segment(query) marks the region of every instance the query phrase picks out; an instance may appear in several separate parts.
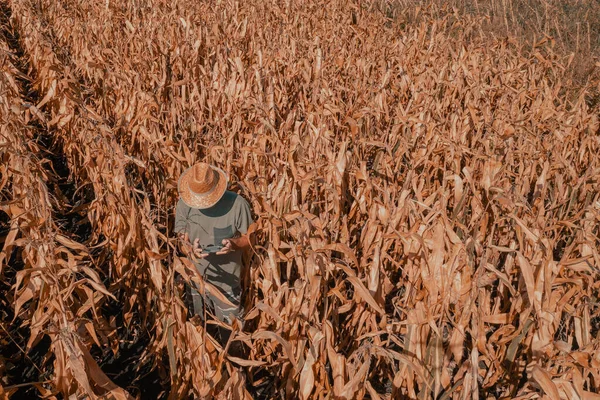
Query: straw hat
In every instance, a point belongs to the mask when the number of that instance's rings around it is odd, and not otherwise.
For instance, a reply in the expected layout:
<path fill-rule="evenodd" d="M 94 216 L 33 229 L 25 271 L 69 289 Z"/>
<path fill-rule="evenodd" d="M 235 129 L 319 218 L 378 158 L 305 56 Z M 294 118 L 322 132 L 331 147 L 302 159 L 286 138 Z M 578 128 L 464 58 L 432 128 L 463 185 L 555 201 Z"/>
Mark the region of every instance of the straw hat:
<path fill-rule="evenodd" d="M 204 209 L 209 208 L 216 204 L 221 198 L 226 190 L 228 182 L 228 178 L 225 172 L 218 168 L 205 163 L 197 163 L 190 168 L 183 172 L 179 179 L 178 188 L 179 194 L 184 203 L 190 207 L 196 209 Z"/>

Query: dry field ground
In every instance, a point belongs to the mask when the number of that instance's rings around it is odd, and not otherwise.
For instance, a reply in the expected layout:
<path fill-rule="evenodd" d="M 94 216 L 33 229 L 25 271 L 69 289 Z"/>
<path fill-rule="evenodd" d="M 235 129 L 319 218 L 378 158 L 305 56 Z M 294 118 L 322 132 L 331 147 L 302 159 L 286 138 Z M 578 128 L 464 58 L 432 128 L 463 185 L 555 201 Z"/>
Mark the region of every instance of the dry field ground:
<path fill-rule="evenodd" d="M 525 1 L 458 1 L 456 8 L 408 1 L 194 0 L 1 0 L 0 15 L 0 399 L 155 399 L 219 398 L 228 399 L 600 399 L 600 107 L 594 2 L 575 1 L 573 11 L 559 9 L 555 0 L 531 11 L 538 24 L 525 25 Z M 248 198 L 257 220 L 245 295 L 247 325 L 232 324 L 233 338 L 249 348 L 246 359 L 233 357 L 189 318 L 174 277 L 199 282 L 189 261 L 177 256 L 172 232 L 177 178 L 186 167 L 199 160 L 215 163 L 231 174 L 234 190 Z M 569 30 L 569 17 L 582 18 L 575 33 Z"/>

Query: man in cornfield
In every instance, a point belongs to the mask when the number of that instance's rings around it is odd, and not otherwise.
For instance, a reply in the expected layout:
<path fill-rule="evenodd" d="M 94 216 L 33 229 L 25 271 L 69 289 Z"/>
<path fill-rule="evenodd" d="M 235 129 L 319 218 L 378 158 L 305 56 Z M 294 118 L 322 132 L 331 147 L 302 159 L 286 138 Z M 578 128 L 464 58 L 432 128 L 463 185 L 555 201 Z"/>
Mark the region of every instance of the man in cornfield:
<path fill-rule="evenodd" d="M 183 252 L 194 261 L 198 270 L 205 280 L 217 288 L 230 304 L 224 302 L 207 291 L 201 294 L 194 288 L 190 288 L 194 314 L 203 316 L 206 306 L 219 320 L 230 323 L 232 316 L 238 318 L 240 314 L 242 259 L 243 252 L 251 246 L 247 233 L 252 221 L 250 206 L 244 198 L 233 192 L 227 190 L 228 180 L 227 174 L 217 167 L 204 163 L 198 163 L 183 172 L 179 180 L 178 189 L 180 197 L 177 205 L 174 230 L 178 235 Z M 221 331 L 221 336 L 229 335 Z"/>

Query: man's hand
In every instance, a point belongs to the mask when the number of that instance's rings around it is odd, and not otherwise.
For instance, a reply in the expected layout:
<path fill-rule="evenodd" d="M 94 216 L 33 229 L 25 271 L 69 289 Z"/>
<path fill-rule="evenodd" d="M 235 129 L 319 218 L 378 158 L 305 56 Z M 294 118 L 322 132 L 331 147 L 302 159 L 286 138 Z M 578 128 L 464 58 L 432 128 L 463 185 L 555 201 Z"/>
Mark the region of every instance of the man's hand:
<path fill-rule="evenodd" d="M 231 239 L 225 239 L 222 241 L 223 247 L 220 251 L 219 251 L 214 254 L 218 255 L 225 255 L 230 253 L 234 251 Z"/>
<path fill-rule="evenodd" d="M 215 254 L 219 255 L 225 255 L 237 250 L 244 250 L 250 247 L 250 243 L 247 235 L 243 235 L 237 238 L 225 239 L 222 242 L 224 248 Z"/>
<path fill-rule="evenodd" d="M 178 241 L 177 241 L 180 252 L 186 257 L 189 257 L 193 251 L 193 248 L 189 240 L 189 235 L 186 233 L 179 233 L 178 236 Z"/>
<path fill-rule="evenodd" d="M 207 253 L 203 253 L 202 249 L 199 243 L 199 239 L 197 237 L 192 245 L 190 242 L 188 233 L 182 233 L 178 235 L 179 241 L 178 240 L 180 250 L 184 255 L 189 258 L 193 256 L 200 259 L 205 258 L 209 255 Z"/>
<path fill-rule="evenodd" d="M 206 258 L 209 254 L 208 253 L 204 253 L 200 245 L 199 240 L 197 237 L 194 241 L 193 246 L 193 252 L 196 257 L 200 259 Z"/>

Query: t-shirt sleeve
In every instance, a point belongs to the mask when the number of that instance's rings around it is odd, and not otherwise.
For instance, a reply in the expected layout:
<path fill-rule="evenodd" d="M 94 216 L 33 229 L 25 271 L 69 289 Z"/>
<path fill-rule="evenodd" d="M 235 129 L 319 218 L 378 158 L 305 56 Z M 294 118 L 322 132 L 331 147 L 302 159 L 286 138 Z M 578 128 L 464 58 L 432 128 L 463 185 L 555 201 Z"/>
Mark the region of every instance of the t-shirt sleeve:
<path fill-rule="evenodd" d="M 246 234 L 250 225 L 253 223 L 250 206 L 248 202 L 242 197 L 238 195 L 237 204 L 238 202 L 237 212 L 236 225 L 235 227 L 238 232 L 242 234 Z"/>
<path fill-rule="evenodd" d="M 187 226 L 188 219 L 189 209 L 181 199 L 176 206 L 175 219 L 174 232 L 179 233 L 184 232 Z"/>

